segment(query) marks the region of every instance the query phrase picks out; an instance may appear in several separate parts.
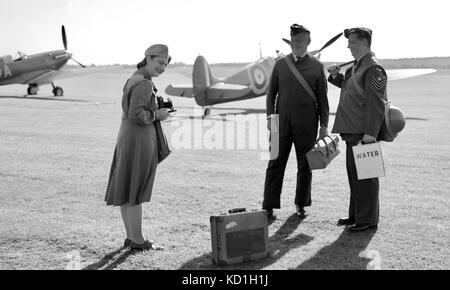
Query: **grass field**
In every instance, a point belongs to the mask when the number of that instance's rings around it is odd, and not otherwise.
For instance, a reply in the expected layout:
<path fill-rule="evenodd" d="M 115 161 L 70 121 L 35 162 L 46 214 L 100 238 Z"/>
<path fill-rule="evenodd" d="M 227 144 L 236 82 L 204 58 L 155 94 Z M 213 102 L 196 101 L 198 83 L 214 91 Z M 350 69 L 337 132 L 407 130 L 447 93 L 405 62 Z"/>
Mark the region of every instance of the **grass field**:
<path fill-rule="evenodd" d="M 257 210 L 261 207 L 266 161 L 260 159 L 260 150 L 245 149 L 235 150 L 177 149 L 159 166 L 151 202 L 144 205 L 144 231 L 146 236 L 164 246 L 165 250 L 133 254 L 120 248 L 125 236 L 118 208 L 106 207 L 103 200 L 121 116 L 120 102 L 122 86 L 132 71 L 113 69 L 109 72 L 57 82 L 66 90 L 64 99 L 51 98 L 50 88 L 42 87 L 38 98 L 22 98 L 26 86 L 0 86 L 0 269 L 63 269 L 70 268 L 93 269 L 450 269 L 450 70 L 441 70 L 433 74 L 390 82 L 388 88 L 390 99 L 405 112 L 408 119 L 406 128 L 394 143 L 382 145 L 388 176 L 380 179 L 380 223 L 377 231 L 351 234 L 336 225 L 337 219 L 347 214 L 349 191 L 345 169 L 345 154 L 341 153 L 328 169 L 313 173 L 313 203 L 305 220 L 300 222 L 293 215 L 295 208 L 293 203 L 296 177 L 295 151 L 291 153 L 284 181 L 281 210 L 277 211 L 278 219 L 269 228 L 269 242 L 271 254 L 267 259 L 226 267 L 212 265 L 209 217 L 237 207 Z M 233 110 L 244 113 L 264 109 L 266 100 L 262 98 L 220 105 L 212 113 L 211 120 L 221 121 L 219 114 Z M 190 82 L 176 68 L 155 81 L 161 93 L 169 82 Z M 181 116 L 193 113 L 194 100 L 174 97 L 173 101 Z M 334 113 L 338 100 L 338 90 L 330 86 L 329 99 Z M 165 125 L 169 139 L 177 128 L 175 123 Z M 219 76 L 229 73 L 229 68 L 215 68 Z M 340 151 L 346 152 L 343 143 Z"/>

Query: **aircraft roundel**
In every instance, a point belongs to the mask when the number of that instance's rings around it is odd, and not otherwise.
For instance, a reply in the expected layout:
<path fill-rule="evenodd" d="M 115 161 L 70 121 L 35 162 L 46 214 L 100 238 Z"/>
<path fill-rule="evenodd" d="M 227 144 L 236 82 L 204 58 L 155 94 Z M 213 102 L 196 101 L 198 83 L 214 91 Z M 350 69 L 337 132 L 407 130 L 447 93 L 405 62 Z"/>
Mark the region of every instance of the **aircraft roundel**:
<path fill-rule="evenodd" d="M 253 72 L 254 79 L 258 85 L 260 85 L 264 84 L 265 80 L 265 77 L 264 72 L 259 69 L 255 69 Z"/>
<path fill-rule="evenodd" d="M 261 94 L 265 92 L 267 88 L 268 84 L 268 78 L 266 70 L 260 65 L 256 64 L 249 68 L 248 67 L 248 72 L 252 87 L 253 87 L 253 91 L 257 94 Z"/>

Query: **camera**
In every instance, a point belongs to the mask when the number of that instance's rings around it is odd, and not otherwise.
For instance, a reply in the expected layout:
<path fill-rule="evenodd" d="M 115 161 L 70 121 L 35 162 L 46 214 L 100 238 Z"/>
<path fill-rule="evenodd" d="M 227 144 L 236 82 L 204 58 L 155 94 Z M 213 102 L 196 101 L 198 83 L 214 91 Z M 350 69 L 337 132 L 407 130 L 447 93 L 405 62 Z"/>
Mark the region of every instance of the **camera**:
<path fill-rule="evenodd" d="M 164 98 L 160 96 L 156 96 L 157 101 L 158 105 L 158 108 L 161 109 L 166 108 L 170 110 L 167 112 L 171 113 L 177 111 L 173 108 L 173 104 L 170 98 L 167 99 L 167 101 L 164 101 Z"/>

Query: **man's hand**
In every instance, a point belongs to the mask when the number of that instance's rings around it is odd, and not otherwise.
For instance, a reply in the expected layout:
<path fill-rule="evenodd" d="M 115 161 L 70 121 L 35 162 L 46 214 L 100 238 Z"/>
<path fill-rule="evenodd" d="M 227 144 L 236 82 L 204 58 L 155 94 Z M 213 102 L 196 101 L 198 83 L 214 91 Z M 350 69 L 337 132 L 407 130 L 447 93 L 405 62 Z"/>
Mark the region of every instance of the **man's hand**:
<path fill-rule="evenodd" d="M 155 112 L 155 119 L 158 120 L 163 121 L 167 119 L 170 115 L 170 113 L 169 113 L 167 108 L 162 108 L 164 109 L 160 109 Z"/>
<path fill-rule="evenodd" d="M 327 69 L 330 74 L 334 79 L 340 71 L 340 67 L 338 65 L 334 64 L 329 66 L 328 65 Z"/>
<path fill-rule="evenodd" d="M 319 134 L 319 139 L 321 139 L 329 135 L 328 132 L 328 128 L 324 126 L 322 127 L 320 127 Z"/>
<path fill-rule="evenodd" d="M 367 134 L 364 134 L 362 141 L 364 143 L 373 143 L 377 142 L 376 138 Z"/>

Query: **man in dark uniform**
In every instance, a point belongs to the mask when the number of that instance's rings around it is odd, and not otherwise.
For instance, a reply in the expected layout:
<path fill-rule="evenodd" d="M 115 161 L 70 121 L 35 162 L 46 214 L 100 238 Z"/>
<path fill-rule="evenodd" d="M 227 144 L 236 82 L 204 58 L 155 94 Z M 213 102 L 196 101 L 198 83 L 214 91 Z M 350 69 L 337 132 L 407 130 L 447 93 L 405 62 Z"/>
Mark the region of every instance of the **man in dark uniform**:
<path fill-rule="evenodd" d="M 266 173 L 263 207 L 268 213 L 269 220 L 274 220 L 273 208 L 280 209 L 280 198 L 285 170 L 293 142 L 295 147 L 298 168 L 295 201 L 297 215 L 302 219 L 306 217 L 305 207 L 311 205 L 311 188 L 312 174 L 306 159 L 306 153 L 313 147 L 317 137 L 318 125 L 320 119 L 320 138 L 328 135 L 329 106 L 327 96 L 327 82 L 322 63 L 313 56 L 307 53 L 307 48 L 311 41 L 309 29 L 295 23 L 290 29 L 292 54 L 282 57 L 275 63 L 267 93 L 267 116 L 273 115 L 275 104 L 280 118 L 279 133 L 279 154 L 277 159 L 269 161 Z M 290 58 L 295 67 L 303 77 L 315 94 L 317 101 L 316 103 L 289 68 L 285 58 Z M 267 125 L 270 131 L 270 118 Z"/>
<path fill-rule="evenodd" d="M 355 60 L 353 67 L 347 69 L 344 75 L 339 72 L 339 67 L 335 65 L 328 67 L 330 74 L 328 81 L 341 89 L 340 99 L 333 128 L 331 133 L 340 133 L 341 137 L 346 143 L 346 162 L 347 172 L 350 188 L 350 200 L 348 217 L 339 219 L 338 225 L 349 225 L 349 231 L 361 231 L 377 227 L 379 219 L 379 182 L 378 178 L 358 180 L 352 148 L 360 142 L 365 143 L 376 142 L 384 117 L 387 77 L 385 71 L 377 61 L 370 49 L 372 37 L 372 30 L 360 27 L 345 30 L 344 34 L 348 41 L 348 46 Z"/>

